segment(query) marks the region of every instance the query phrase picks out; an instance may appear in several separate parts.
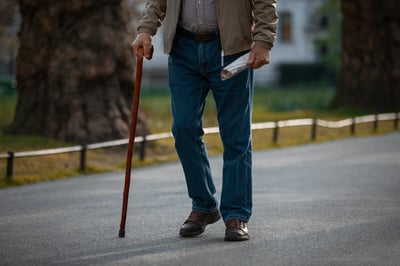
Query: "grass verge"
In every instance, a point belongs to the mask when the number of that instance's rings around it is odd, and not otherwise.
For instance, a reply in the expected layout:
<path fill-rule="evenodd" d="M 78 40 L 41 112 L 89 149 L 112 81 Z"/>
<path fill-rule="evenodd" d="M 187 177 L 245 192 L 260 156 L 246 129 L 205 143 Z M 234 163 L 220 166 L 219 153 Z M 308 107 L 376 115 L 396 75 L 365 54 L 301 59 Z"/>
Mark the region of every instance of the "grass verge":
<path fill-rule="evenodd" d="M 38 157 L 22 158 L 16 158 L 14 164 L 14 176 L 10 181 L 6 177 L 6 160 L 0 160 L 0 188 L 87 174 L 124 169 L 126 152 L 126 146 L 112 148 L 87 151 L 87 168 L 83 174 L 79 168 L 79 153 L 73 153 Z M 253 114 L 253 123 L 301 118 L 318 118 L 330 120 L 336 120 L 369 113 L 365 110 L 350 109 L 332 110 L 328 108 L 335 91 L 331 88 L 265 89 L 259 87 L 255 92 Z M 1 115 L 0 128 L 0 154 L 10 151 L 26 151 L 70 146 L 70 144 L 34 136 L 13 136 L 4 134 L 6 127 L 11 123 L 16 103 L 16 95 L 0 96 L 0 111 Z M 172 121 L 170 110 L 170 101 L 168 89 L 142 89 L 140 108 L 144 110 L 152 133 L 168 132 Z M 253 132 L 253 150 L 261 150 L 310 143 L 311 127 L 301 127 L 283 128 L 279 129 L 279 138 L 277 144 L 272 141 L 272 130 L 257 130 Z M 149 143 L 145 160 L 140 161 L 137 152 L 138 144 L 136 147 L 133 162 L 134 167 L 139 167 L 177 160 L 172 139 Z M 386 133 L 393 131 L 393 121 L 379 123 L 379 128 L 375 131 L 372 123 L 358 125 L 356 129 L 356 136 L 363 136 Z M 351 137 L 350 128 L 332 129 L 318 128 L 317 142 L 342 138 Z M 205 135 L 205 140 L 210 155 L 221 154 L 223 150 L 219 134 Z M 207 100 L 204 118 L 204 127 L 216 126 L 215 109 L 211 95 Z"/>

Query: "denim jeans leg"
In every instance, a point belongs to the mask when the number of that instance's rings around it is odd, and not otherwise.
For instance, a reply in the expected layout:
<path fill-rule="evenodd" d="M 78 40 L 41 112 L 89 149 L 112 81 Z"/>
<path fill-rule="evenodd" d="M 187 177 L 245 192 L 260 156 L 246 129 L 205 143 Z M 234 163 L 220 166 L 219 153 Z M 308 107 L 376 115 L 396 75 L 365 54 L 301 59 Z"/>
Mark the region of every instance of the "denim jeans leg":
<path fill-rule="evenodd" d="M 224 151 L 223 158 L 224 162 L 223 169 L 223 179 L 220 208 L 222 216 L 225 221 L 229 219 L 239 219 L 247 222 L 251 216 L 252 210 L 252 155 L 251 124 L 253 100 L 253 69 L 249 68 L 248 69 L 226 81 L 222 81 L 218 78 L 215 78 L 211 88 L 217 107 L 217 112 L 221 138 L 223 143 Z M 225 64 L 228 64 L 240 56 L 242 53 L 225 57 Z"/>
<path fill-rule="evenodd" d="M 201 212 L 211 212 L 217 208 L 217 201 L 214 195 L 216 191 L 211 173 L 206 147 L 203 138 L 202 118 L 207 94 L 209 90 L 208 83 L 201 73 L 199 64 L 200 62 L 198 54 L 199 50 L 199 44 L 194 40 L 182 36 L 177 33 L 175 40 L 173 49 L 169 57 L 169 84 L 171 95 L 171 106 L 173 118 L 172 132 L 175 139 L 175 147 L 183 168 L 189 196 L 192 200 L 192 209 Z"/>

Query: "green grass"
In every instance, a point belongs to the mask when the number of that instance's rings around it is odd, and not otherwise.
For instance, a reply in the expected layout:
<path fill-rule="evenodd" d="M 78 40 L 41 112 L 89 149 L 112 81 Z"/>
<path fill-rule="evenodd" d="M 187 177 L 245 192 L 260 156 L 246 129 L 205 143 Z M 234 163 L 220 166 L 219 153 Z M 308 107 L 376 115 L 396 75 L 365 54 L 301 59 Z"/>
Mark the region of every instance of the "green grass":
<path fill-rule="evenodd" d="M 299 110 L 312 110 L 316 111 L 321 110 L 326 110 L 329 106 L 331 100 L 334 95 L 335 91 L 333 88 L 315 88 L 295 87 L 297 88 L 273 89 L 261 89 L 255 90 L 254 105 L 258 107 L 263 107 L 265 112 L 291 112 Z"/>
<path fill-rule="evenodd" d="M 333 110 L 329 108 L 330 102 L 335 92 L 334 88 L 320 87 L 313 88 L 301 87 L 280 89 L 276 88 L 256 88 L 254 98 L 253 123 L 301 118 L 318 118 L 330 120 L 336 120 L 361 115 L 368 114 L 368 110 L 352 109 L 345 109 Z M 11 181 L 5 178 L 6 160 L 0 160 L 0 187 L 4 187 L 79 175 L 79 153 L 57 155 L 15 159 L 14 176 Z M 14 136 L 3 133 L 12 121 L 17 100 L 15 95 L 0 95 L 0 154 L 10 151 L 25 151 L 70 146 L 70 144 L 36 136 Z M 169 91 L 165 88 L 153 89 L 143 88 L 141 92 L 140 108 L 144 111 L 147 121 L 152 133 L 169 132 L 172 122 Z M 280 129 L 278 144 L 272 142 L 272 130 L 258 130 L 253 132 L 253 144 L 255 150 L 275 148 L 301 144 L 310 142 L 310 127 L 296 127 Z M 93 173 L 123 169 L 125 164 L 126 147 L 117 147 L 103 150 L 88 151 L 87 162 L 88 166 L 85 173 Z M 146 158 L 143 162 L 138 160 L 138 154 L 134 154 L 134 166 L 141 166 L 159 163 L 177 159 L 171 139 L 149 143 L 146 153 Z M 318 129 L 317 141 L 323 141 L 351 136 L 349 128 L 341 129 Z M 379 129 L 376 133 L 372 127 L 372 123 L 358 126 L 356 132 L 357 136 L 386 133 L 393 130 L 392 122 L 379 123 Z M 204 127 L 217 126 L 214 100 L 208 96 L 204 119 Z M 222 153 L 223 148 L 218 134 L 204 136 L 210 155 Z"/>
<path fill-rule="evenodd" d="M 15 106 L 16 106 L 17 98 L 15 94 L 13 95 L 8 94 L 6 95 L 0 95 L 0 131 L 4 131 L 5 128 L 11 123 L 14 112 Z"/>
<path fill-rule="evenodd" d="M 60 147 L 70 145 L 63 142 L 45 138 L 38 136 L 16 136 L 5 134 L 6 129 L 11 123 L 14 115 L 15 109 L 17 102 L 17 98 L 16 94 L 9 94 L 5 95 L 0 95 L 0 153 L 4 153 L 10 151 L 21 151 L 42 149 Z"/>

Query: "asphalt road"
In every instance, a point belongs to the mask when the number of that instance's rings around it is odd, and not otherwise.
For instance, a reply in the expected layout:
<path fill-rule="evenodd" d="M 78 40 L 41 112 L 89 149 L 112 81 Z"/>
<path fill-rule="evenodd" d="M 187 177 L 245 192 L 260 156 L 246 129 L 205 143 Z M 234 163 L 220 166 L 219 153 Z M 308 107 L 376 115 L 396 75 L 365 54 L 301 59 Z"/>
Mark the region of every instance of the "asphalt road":
<path fill-rule="evenodd" d="M 223 242 L 224 226 L 222 222 L 209 226 L 203 235 L 192 239 L 183 239 L 178 236 L 179 227 L 189 213 L 190 206 L 179 162 L 133 170 L 125 239 L 118 239 L 124 172 L 117 172 L 87 176 L 0 190 L 0 265 L 400 265 L 400 132 L 387 135 L 343 140 L 258 152 L 254 152 L 254 213 L 249 225 L 251 241 L 235 243 Z M 212 157 L 211 163 L 217 187 L 220 188 L 222 165 L 221 156 Z"/>

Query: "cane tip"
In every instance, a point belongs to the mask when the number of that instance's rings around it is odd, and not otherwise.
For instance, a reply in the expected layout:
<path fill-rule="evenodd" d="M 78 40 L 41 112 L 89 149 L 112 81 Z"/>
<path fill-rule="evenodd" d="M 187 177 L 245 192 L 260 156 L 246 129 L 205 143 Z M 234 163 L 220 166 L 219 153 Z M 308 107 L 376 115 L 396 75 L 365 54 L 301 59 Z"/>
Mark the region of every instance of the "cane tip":
<path fill-rule="evenodd" d="M 124 238 L 125 236 L 125 230 L 120 230 L 119 232 L 119 236 L 120 238 Z"/>

